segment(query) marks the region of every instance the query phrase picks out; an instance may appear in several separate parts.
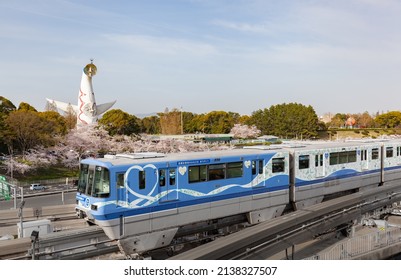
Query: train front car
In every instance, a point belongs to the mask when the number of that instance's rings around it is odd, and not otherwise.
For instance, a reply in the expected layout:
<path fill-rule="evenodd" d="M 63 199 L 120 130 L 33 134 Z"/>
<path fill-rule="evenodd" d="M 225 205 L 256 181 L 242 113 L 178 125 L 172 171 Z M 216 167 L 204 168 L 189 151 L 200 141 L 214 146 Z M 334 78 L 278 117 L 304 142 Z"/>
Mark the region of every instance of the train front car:
<path fill-rule="evenodd" d="M 110 239 L 117 240 L 120 248 L 126 255 L 139 254 L 158 248 L 169 246 L 174 241 L 194 238 L 200 234 L 207 237 L 209 233 L 220 234 L 222 230 L 239 223 L 255 224 L 279 216 L 289 204 L 289 153 L 285 151 L 275 151 L 236 149 L 236 150 L 174 154 L 157 157 L 150 154 L 135 154 L 117 155 L 102 159 L 86 159 L 81 162 L 81 170 L 77 196 L 77 211 L 101 227 Z"/>

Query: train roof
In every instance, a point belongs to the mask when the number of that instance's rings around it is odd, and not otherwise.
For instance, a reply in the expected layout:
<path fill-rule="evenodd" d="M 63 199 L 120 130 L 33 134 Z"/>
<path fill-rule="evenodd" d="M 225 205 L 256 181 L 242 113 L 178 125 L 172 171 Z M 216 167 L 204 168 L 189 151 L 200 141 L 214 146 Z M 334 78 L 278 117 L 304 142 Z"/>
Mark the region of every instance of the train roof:
<path fill-rule="evenodd" d="M 83 162 L 98 161 L 112 164 L 113 165 L 120 165 L 140 163 L 145 163 L 171 161 L 188 161 L 197 159 L 201 159 L 225 157 L 235 156 L 256 155 L 274 154 L 278 152 L 287 152 L 302 151 L 348 147 L 358 147 L 377 146 L 384 144 L 398 143 L 401 146 L 401 139 L 391 140 L 372 140 L 338 141 L 297 141 L 285 142 L 281 144 L 267 146 L 263 145 L 252 146 L 241 148 L 223 150 L 207 151 L 189 152 L 165 154 L 148 152 L 140 153 L 121 154 L 111 155 L 107 155 L 103 158 L 89 159 L 83 160 Z"/>
<path fill-rule="evenodd" d="M 381 142 L 375 141 L 338 141 L 332 142 L 334 141 L 330 141 L 322 142 L 324 141 L 306 143 L 305 145 L 301 146 L 293 146 L 289 145 L 286 147 L 282 147 L 284 148 L 292 151 L 297 150 L 310 150 L 329 149 L 351 147 L 359 147 L 376 146 L 381 145 Z"/>
<path fill-rule="evenodd" d="M 167 161 L 185 161 L 199 159 L 214 158 L 235 156 L 254 155 L 265 155 L 268 149 L 230 149 L 226 150 L 204 151 L 194 152 L 172 153 L 168 154 L 156 153 L 137 153 L 125 154 L 107 155 L 103 158 L 97 158 L 96 160 L 98 161 L 111 163 L 113 165 L 120 165 L 138 163 L 162 162 Z M 273 148 L 268 150 L 274 154 L 281 150 L 282 152 L 282 149 L 277 148 Z"/>

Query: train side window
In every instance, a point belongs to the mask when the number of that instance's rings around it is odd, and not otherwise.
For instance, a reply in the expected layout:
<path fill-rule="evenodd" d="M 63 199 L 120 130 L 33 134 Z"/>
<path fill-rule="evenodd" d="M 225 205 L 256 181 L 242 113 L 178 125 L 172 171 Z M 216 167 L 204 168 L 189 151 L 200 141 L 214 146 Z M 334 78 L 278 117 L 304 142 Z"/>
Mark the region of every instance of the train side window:
<path fill-rule="evenodd" d="M 213 181 L 211 180 L 216 180 L 225 179 L 225 164 L 212 164 L 214 165 L 209 165 L 208 172 L 208 180 Z"/>
<path fill-rule="evenodd" d="M 379 159 L 379 149 L 377 148 L 373 148 L 372 151 L 372 160 L 374 160 Z"/>
<path fill-rule="evenodd" d="M 259 174 L 263 174 L 263 168 L 264 164 L 263 166 L 263 160 L 259 160 L 258 165 L 258 172 Z"/>
<path fill-rule="evenodd" d="M 386 147 L 386 157 L 388 158 L 393 157 L 393 147 Z"/>
<path fill-rule="evenodd" d="M 189 169 L 189 174 L 188 179 L 189 183 L 193 183 L 201 181 L 200 180 L 200 175 L 199 177 L 200 171 L 200 170 L 199 166 L 190 166 Z"/>
<path fill-rule="evenodd" d="M 397 147 L 397 156 L 400 156 L 401 154 L 401 147 Z"/>
<path fill-rule="evenodd" d="M 166 185 L 166 170 L 162 169 L 160 170 L 159 171 L 159 186 L 162 187 Z"/>
<path fill-rule="evenodd" d="M 339 164 L 343 164 L 348 162 L 348 153 L 346 152 L 340 152 L 339 155 Z"/>
<path fill-rule="evenodd" d="M 299 158 L 299 169 L 308 169 L 309 167 L 309 155 L 300 155 Z"/>
<path fill-rule="evenodd" d="M 146 175 L 145 171 L 139 171 L 139 189 L 145 189 L 146 179 Z"/>
<path fill-rule="evenodd" d="M 117 173 L 116 176 L 116 182 L 117 188 L 124 188 L 124 173 Z"/>
<path fill-rule="evenodd" d="M 202 165 L 200 166 L 191 166 L 189 167 L 189 171 L 188 182 L 191 183 L 202 182 L 206 181 L 207 170 L 207 166 L 206 165 Z"/>
<path fill-rule="evenodd" d="M 243 175 L 243 162 L 230 162 L 232 163 L 227 163 L 227 178 L 235 178 L 242 177 Z"/>
<path fill-rule="evenodd" d="M 256 161 L 253 160 L 252 163 L 252 175 L 256 175 Z"/>
<path fill-rule="evenodd" d="M 199 181 L 203 182 L 206 181 L 207 181 L 207 165 L 201 165 L 199 168 Z"/>
<path fill-rule="evenodd" d="M 357 157 L 356 152 L 357 151 L 348 151 L 347 154 L 347 162 L 349 163 L 353 162 L 356 162 Z"/>
<path fill-rule="evenodd" d="M 330 153 L 330 165 L 334 165 L 338 164 L 339 154 L 338 152 L 332 152 L 334 153 Z"/>
<path fill-rule="evenodd" d="M 347 163 L 356 162 L 357 157 L 356 150 L 354 151 L 350 151 L 336 152 L 330 153 L 330 165 L 343 164 Z"/>
<path fill-rule="evenodd" d="M 272 172 L 275 173 L 284 172 L 285 168 L 285 163 L 284 158 L 274 158 L 272 161 Z"/>
<path fill-rule="evenodd" d="M 176 170 L 174 169 L 169 169 L 169 184 L 170 186 L 175 185 L 176 181 Z"/>

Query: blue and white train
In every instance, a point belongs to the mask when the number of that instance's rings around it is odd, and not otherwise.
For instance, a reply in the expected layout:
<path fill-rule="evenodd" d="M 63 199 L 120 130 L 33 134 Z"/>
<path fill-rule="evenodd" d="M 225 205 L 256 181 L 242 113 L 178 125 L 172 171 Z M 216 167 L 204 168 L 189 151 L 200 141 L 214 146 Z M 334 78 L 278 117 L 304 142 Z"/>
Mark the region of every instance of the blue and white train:
<path fill-rule="evenodd" d="M 175 238 L 197 232 L 202 232 L 240 221 L 245 221 L 249 224 L 255 224 L 282 215 L 284 211 L 300 209 L 332 198 L 366 189 L 393 184 L 401 178 L 401 141 L 394 141 L 383 142 L 331 142 L 316 144 L 307 144 L 303 146 L 257 147 L 219 151 L 197 152 L 173 154 L 145 153 L 108 155 L 103 158 L 89 158 L 81 161 L 76 210 L 78 215 L 100 226 L 109 238 L 118 241 L 121 249 L 128 255 L 168 246 Z"/>

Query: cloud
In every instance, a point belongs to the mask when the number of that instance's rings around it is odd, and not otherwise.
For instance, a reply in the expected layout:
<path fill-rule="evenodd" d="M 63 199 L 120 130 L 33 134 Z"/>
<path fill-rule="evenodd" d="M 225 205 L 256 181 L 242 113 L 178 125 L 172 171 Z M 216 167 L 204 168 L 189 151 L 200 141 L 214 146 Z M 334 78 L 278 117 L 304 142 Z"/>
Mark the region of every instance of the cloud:
<path fill-rule="evenodd" d="M 243 22 L 235 22 L 223 20 L 215 20 L 211 22 L 214 24 L 214 25 L 242 32 L 257 33 L 266 34 L 274 32 L 272 28 L 269 24 L 265 23 L 254 24 Z"/>

